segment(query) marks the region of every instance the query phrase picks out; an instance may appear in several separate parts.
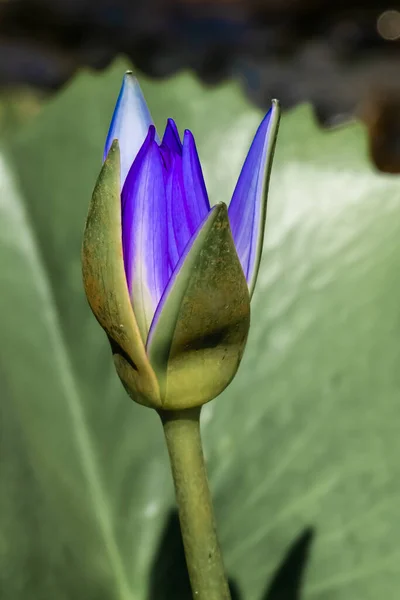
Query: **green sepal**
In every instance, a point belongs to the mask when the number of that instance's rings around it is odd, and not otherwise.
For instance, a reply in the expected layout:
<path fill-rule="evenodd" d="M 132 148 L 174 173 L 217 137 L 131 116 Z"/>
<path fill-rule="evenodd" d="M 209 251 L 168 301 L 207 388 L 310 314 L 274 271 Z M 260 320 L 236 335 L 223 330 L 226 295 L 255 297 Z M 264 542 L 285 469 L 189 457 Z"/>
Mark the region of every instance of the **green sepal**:
<path fill-rule="evenodd" d="M 92 311 L 109 338 L 117 371 L 129 395 L 137 402 L 158 409 L 161 404 L 158 384 L 153 370 L 149 362 L 133 311 L 127 286 L 123 259 L 122 238 L 120 180 L 120 156 L 118 142 L 114 140 L 100 173 L 92 196 L 83 239 L 82 258 L 83 279 L 86 295 Z"/>
<path fill-rule="evenodd" d="M 226 204 L 221 203 L 214 207 L 203 225 L 169 289 L 164 305 L 149 339 L 147 352 L 160 386 L 162 407 L 167 410 L 190 408 L 204 404 L 222 392 L 235 375 L 244 351 L 250 323 L 250 299 L 246 280 L 235 247 L 230 228 Z"/>

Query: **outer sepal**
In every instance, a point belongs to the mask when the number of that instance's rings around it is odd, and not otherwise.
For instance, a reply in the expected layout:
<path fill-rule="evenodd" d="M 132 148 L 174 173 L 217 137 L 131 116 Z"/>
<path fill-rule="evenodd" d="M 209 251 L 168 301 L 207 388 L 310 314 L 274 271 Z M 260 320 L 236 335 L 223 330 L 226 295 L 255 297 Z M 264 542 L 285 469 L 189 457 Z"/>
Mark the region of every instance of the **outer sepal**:
<path fill-rule="evenodd" d="M 153 370 L 149 362 L 132 308 L 127 287 L 122 250 L 120 178 L 120 156 L 118 142 L 114 141 L 104 163 L 96 184 L 90 205 L 84 234 L 82 254 L 83 278 L 86 295 L 93 313 L 107 334 L 112 348 L 116 369 L 130 396 L 137 402 L 158 409 L 161 405 L 158 383 Z"/>
<path fill-rule="evenodd" d="M 162 408 L 168 410 L 188 408 L 202 405 L 222 392 L 235 375 L 245 348 L 250 322 L 250 300 L 247 283 L 235 249 L 225 204 L 218 204 L 210 213 L 197 233 L 190 249 L 183 260 L 179 263 L 157 311 L 149 336 L 147 353 L 160 385 Z"/>

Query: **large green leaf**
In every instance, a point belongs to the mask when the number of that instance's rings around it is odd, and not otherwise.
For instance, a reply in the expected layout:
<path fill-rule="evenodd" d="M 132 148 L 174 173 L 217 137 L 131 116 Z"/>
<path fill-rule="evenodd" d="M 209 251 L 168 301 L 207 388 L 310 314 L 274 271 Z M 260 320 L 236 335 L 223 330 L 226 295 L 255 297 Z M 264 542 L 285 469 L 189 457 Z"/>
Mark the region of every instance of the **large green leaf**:
<path fill-rule="evenodd" d="M 252 307 L 252 329 L 245 357 L 237 377 L 222 397 L 205 408 L 203 427 L 219 530 L 228 571 L 240 587 L 244 600 L 261 600 L 264 588 L 288 550 L 308 525 L 315 528 L 310 562 L 302 600 L 397 600 L 400 583 L 398 540 L 400 535 L 399 506 L 400 326 L 398 299 L 400 292 L 400 180 L 375 174 L 367 162 L 363 130 L 358 126 L 323 135 L 313 124 L 310 111 L 305 106 L 283 118 L 272 177 L 264 257 Z M 90 196 L 100 167 L 102 146 L 124 66 L 119 64 L 103 76 L 82 74 L 21 131 L 0 155 L 0 369 L 1 400 L 0 583 L 3 600 L 138 600 L 164 597 L 148 587 L 151 568 L 173 496 L 167 458 L 156 414 L 130 402 L 114 372 L 107 340 L 90 312 L 83 294 L 80 271 L 81 238 Z M 212 202 L 228 201 L 250 140 L 261 115 L 247 105 L 234 85 L 207 91 L 186 74 L 164 83 L 142 83 L 158 127 L 170 116 L 195 133 Z M 295 599 L 270 592 L 268 598 Z"/>

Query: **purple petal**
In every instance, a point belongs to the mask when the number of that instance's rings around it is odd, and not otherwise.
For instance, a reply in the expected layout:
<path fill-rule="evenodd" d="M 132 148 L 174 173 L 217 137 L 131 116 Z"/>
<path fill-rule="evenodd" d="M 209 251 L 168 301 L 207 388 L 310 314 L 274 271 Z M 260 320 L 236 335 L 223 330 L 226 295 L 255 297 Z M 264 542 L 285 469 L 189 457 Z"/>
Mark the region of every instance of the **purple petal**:
<path fill-rule="evenodd" d="M 273 106 L 264 118 L 257 131 L 241 171 L 228 211 L 232 233 L 238 255 L 249 287 L 250 294 L 252 296 L 258 272 L 262 249 L 265 223 L 268 186 L 280 114 L 278 102 L 273 100 Z"/>
<path fill-rule="evenodd" d="M 168 238 L 170 265 L 173 270 L 191 237 L 208 214 L 210 209 L 201 168 L 192 134 L 186 131 L 182 151 L 182 157 L 178 154 L 169 152 L 168 173 L 166 184 L 166 190 L 168 218 Z"/>
<path fill-rule="evenodd" d="M 190 189 L 185 186 L 183 168 L 183 162 L 180 156 L 175 154 L 171 154 L 169 170 L 166 185 L 167 210 L 168 218 L 168 245 L 171 269 L 173 270 L 192 236 L 197 229 L 202 220 L 196 203 L 197 199 Z M 203 219 L 208 214 L 208 210 L 205 210 Z"/>
<path fill-rule="evenodd" d="M 171 272 L 179 260 L 179 258 L 192 234 L 185 212 L 185 193 L 183 181 L 182 164 L 181 156 L 169 153 L 169 165 L 166 183 L 167 218 L 168 222 L 168 248 Z"/>
<path fill-rule="evenodd" d="M 177 127 L 173 119 L 168 119 L 166 127 L 162 141 L 162 146 L 164 146 L 169 150 L 177 154 L 182 155 L 182 145 Z"/>
<path fill-rule="evenodd" d="M 121 171 L 121 190 L 131 166 L 148 133 L 149 127 L 153 122 L 142 92 L 138 82 L 131 72 L 127 71 L 124 77 L 122 85 L 113 115 L 106 141 L 104 153 L 104 161 L 114 139 L 118 139 L 120 149 Z"/>
<path fill-rule="evenodd" d="M 128 287 L 131 297 L 133 308 L 142 337 L 145 341 L 155 311 L 169 279 L 167 215 L 162 157 L 155 139 L 155 127 L 151 126 L 143 146 L 129 172 L 122 193 L 122 234 L 124 261 Z"/>
<path fill-rule="evenodd" d="M 210 206 L 208 198 L 200 162 L 192 133 L 187 129 L 184 134 L 182 154 L 182 161 L 183 179 L 185 192 L 186 210 L 192 233 L 196 230 L 210 211 Z"/>

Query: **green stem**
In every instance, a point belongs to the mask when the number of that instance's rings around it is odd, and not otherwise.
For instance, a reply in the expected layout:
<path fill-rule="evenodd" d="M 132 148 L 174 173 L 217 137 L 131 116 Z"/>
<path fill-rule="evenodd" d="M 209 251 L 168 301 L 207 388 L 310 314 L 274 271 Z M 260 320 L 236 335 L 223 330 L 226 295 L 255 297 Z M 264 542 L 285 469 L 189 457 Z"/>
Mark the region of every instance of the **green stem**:
<path fill-rule="evenodd" d="M 217 537 L 213 510 L 202 449 L 200 433 L 200 408 L 177 411 L 160 411 L 172 469 L 186 559 L 193 595 L 196 600 L 230 600 L 230 594 Z"/>

